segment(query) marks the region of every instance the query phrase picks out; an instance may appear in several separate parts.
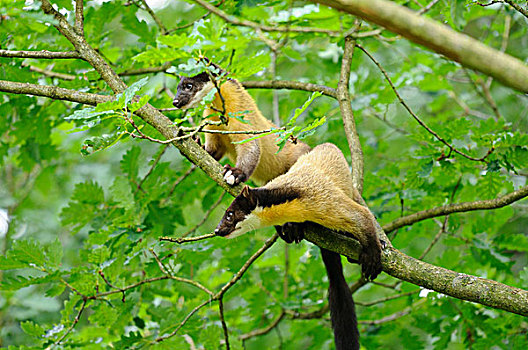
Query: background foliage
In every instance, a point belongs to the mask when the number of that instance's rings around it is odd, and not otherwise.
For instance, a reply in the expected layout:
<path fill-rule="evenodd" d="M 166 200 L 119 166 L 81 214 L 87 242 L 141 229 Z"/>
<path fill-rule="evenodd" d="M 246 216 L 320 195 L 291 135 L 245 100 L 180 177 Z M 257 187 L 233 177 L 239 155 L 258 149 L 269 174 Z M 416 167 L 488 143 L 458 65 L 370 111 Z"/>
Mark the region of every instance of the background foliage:
<path fill-rule="evenodd" d="M 189 319 L 176 335 L 157 343 L 156 338 L 173 331 L 195 307 L 210 297 L 195 286 L 170 279 L 150 281 L 121 293 L 118 289 L 170 273 L 198 282 L 213 291 L 224 285 L 273 232 L 267 229 L 232 240 L 214 239 L 182 245 L 157 240 L 162 235 L 179 236 L 193 229 L 212 210 L 204 224 L 191 234 L 210 233 L 231 199 L 200 170 L 190 172 L 191 164 L 171 147 L 129 137 L 130 125 L 114 114 L 87 119 L 84 105 L 23 95 L 0 94 L 0 207 L 8 211 L 11 225 L 1 238 L 0 345 L 21 348 L 38 348 L 60 342 L 60 348 L 219 348 L 224 337 L 216 303 L 205 307 Z M 365 158 L 364 198 L 382 225 L 404 215 L 444 204 L 494 198 L 526 184 L 528 161 L 528 101 L 527 97 L 383 30 L 380 35 L 363 37 L 357 41 L 381 63 L 406 103 L 437 133 L 457 149 L 482 161 L 475 161 L 453 153 L 417 124 L 400 104 L 378 68 L 358 49 L 352 60 L 351 91 L 352 103 Z M 273 78 L 337 86 L 344 38 L 323 33 L 267 32 L 230 24 L 192 1 L 147 1 L 156 16 L 150 15 L 143 1 L 90 1 L 85 4 L 85 35 L 89 42 L 130 85 L 148 75 L 148 82 L 140 91 L 157 108 L 169 108 L 178 81 L 175 75 L 185 70 L 190 58 L 203 54 L 228 69 L 239 80 L 267 80 Z M 264 254 L 226 295 L 224 309 L 232 348 L 331 349 L 333 344 L 328 313 L 311 319 L 293 319 L 295 314 L 319 310 L 326 302 L 327 282 L 318 249 L 306 242 L 288 248 L 280 241 Z M 528 322 L 521 316 L 454 299 L 381 275 L 374 284 L 367 284 L 355 293 L 363 347 L 394 349 L 450 349 L 527 348 Z M 430 248 L 424 260 L 435 265 L 527 289 L 528 214 L 524 201 L 501 209 L 460 214 L 422 221 L 391 233 L 393 246 L 416 258 Z M 525 61 L 528 54 L 528 18 L 505 4 L 482 7 L 471 1 L 439 0 L 424 14 Z M 354 27 L 355 18 L 306 1 L 226 1 L 214 4 L 236 18 L 282 26 L 315 27 L 335 31 Z M 51 25 L 55 20 L 41 12 L 39 3 L 0 0 L 0 45 L 1 49 L 67 51 L 72 47 Z M 88 64 L 80 60 L 47 60 L 0 58 L 0 79 L 40 84 L 111 95 L 111 91 Z M 304 126 L 325 115 L 327 122 L 306 140 L 310 145 L 333 141 L 349 156 L 337 100 L 320 96 L 296 122 Z M 305 91 L 251 90 L 263 114 L 273 117 L 272 95 L 277 93 L 280 121 L 284 124 L 311 94 Z M 269 333 L 242 341 L 238 337 L 270 324 L 286 309 L 286 317 Z M 53 2 L 73 22 L 72 1 Z M 347 264 L 345 270 L 351 284 L 360 277 L 358 266 Z M 415 10 L 423 9 L 430 1 L 399 2 Z M 167 111 L 171 120 L 187 120 L 181 111 Z M 156 73 L 135 75 L 147 67 L 161 67 Z M 107 292 L 112 294 L 83 302 L 82 297 Z M 160 139 L 155 130 L 145 124 L 143 132 Z M 360 31 L 377 29 L 364 22 Z"/>

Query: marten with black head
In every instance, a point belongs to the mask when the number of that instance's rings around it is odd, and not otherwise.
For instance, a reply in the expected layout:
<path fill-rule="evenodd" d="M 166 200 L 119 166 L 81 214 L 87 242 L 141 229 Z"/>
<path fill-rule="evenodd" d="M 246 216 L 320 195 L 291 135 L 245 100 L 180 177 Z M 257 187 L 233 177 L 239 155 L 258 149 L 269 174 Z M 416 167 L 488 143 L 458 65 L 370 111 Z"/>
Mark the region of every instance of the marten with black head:
<path fill-rule="evenodd" d="M 308 153 L 311 147 L 301 142 L 288 142 L 280 152 L 276 144 L 274 135 L 269 135 L 241 144 L 235 143 L 247 139 L 256 135 L 240 134 L 215 134 L 205 132 L 205 150 L 218 161 L 225 155 L 234 163 L 235 167 L 228 165 L 224 166 L 224 180 L 232 186 L 250 179 L 259 185 L 263 185 L 272 179 L 286 172 L 302 154 Z M 223 111 L 228 120 L 226 125 L 207 125 L 203 130 L 246 131 L 257 131 L 266 130 L 277 127 L 262 115 L 252 98 L 237 80 L 230 78 L 223 82 L 219 78 L 218 83 L 221 92 L 216 92 L 213 102 L 205 109 L 203 117 L 213 121 L 220 121 L 219 111 Z M 172 104 L 177 108 L 184 109 L 199 107 L 202 100 L 216 86 L 211 79 L 216 79 L 225 73 L 216 65 L 210 63 L 221 73 L 204 72 L 192 77 L 182 77 Z M 242 116 L 246 123 L 236 119 L 234 115 Z"/>
<path fill-rule="evenodd" d="M 382 246 L 376 234 L 375 219 L 368 209 L 353 201 L 360 196 L 354 188 L 347 162 L 340 150 L 335 145 L 327 143 L 316 147 L 310 152 L 300 157 L 287 173 L 272 180 L 262 187 L 253 189 L 246 186 L 229 207 L 215 230 L 216 235 L 232 238 L 261 227 L 274 225 L 279 226 L 289 222 L 294 223 L 312 222 L 354 237 L 362 244 L 359 259 L 364 277 L 369 280 L 374 279 L 381 271 L 381 254 Z M 337 350 L 359 349 L 359 337 L 353 299 L 343 275 L 340 255 L 325 249 L 321 249 L 329 280 L 329 302 L 336 346 Z M 301 241 L 303 233 L 302 228 L 285 233 L 278 226 L 277 231 L 283 234 L 286 241 Z"/>

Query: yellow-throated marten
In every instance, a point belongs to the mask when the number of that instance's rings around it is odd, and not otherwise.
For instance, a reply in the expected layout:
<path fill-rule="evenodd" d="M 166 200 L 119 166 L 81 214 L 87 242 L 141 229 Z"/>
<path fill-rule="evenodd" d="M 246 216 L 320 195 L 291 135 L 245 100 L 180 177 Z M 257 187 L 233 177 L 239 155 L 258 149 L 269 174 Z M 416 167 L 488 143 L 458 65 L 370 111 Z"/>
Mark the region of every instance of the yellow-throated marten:
<path fill-rule="evenodd" d="M 287 171 L 302 154 L 306 153 L 310 150 L 309 146 L 301 142 L 294 143 L 288 142 L 281 151 L 277 153 L 279 148 L 274 141 L 276 137 L 271 134 L 243 144 L 236 144 L 232 143 L 247 139 L 256 135 L 240 134 L 217 134 L 205 133 L 205 150 L 219 161 L 225 154 L 236 166 L 232 167 L 227 164 L 224 169 L 224 179 L 228 184 L 233 185 L 246 181 L 250 178 L 260 185 L 264 184 Z M 203 117 L 215 121 L 220 120 L 218 111 L 222 111 L 225 106 L 225 114 L 228 118 L 228 125 L 208 125 L 203 129 L 208 130 L 247 131 L 265 130 L 277 127 L 262 115 L 252 98 L 236 79 L 227 79 L 220 87 L 221 98 L 216 92 L 212 105 L 205 109 Z M 179 83 L 173 105 L 178 108 L 185 109 L 198 107 L 202 100 L 215 86 L 211 80 L 212 74 L 204 72 L 193 77 L 183 77 Z M 228 115 L 240 115 L 248 123 L 244 123 Z"/>
<path fill-rule="evenodd" d="M 362 248 L 359 257 L 363 275 L 368 279 L 374 279 L 381 271 L 381 245 L 376 233 L 374 218 L 370 211 L 353 200 L 359 196 L 353 185 L 347 162 L 340 150 L 333 144 L 326 143 L 316 147 L 310 152 L 301 156 L 288 172 L 272 180 L 263 187 L 252 189 L 246 186 L 229 207 L 215 230 L 216 235 L 232 238 L 261 227 L 276 225 L 283 225 L 288 222 L 298 223 L 313 222 L 334 230 L 350 234 L 360 242 Z M 337 350 L 359 349 L 359 339 L 353 299 L 343 275 L 340 256 L 336 253 L 321 249 L 330 284 L 329 291 L 329 303 Z M 299 241 L 303 237 L 285 237 L 287 241 Z"/>

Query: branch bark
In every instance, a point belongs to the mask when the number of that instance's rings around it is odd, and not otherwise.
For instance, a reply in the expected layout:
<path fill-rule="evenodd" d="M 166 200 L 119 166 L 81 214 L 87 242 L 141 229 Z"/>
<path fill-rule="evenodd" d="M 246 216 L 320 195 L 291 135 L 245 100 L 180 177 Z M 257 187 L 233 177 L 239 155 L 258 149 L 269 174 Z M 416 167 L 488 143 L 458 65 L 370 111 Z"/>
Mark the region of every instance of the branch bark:
<path fill-rule="evenodd" d="M 513 203 L 528 196 L 528 186 L 525 186 L 516 191 L 494 199 L 459 203 L 433 208 L 415 213 L 407 216 L 401 217 L 383 226 L 384 231 L 387 233 L 402 227 L 410 225 L 423 220 L 435 217 L 442 216 L 454 213 L 482 210 L 487 210 L 500 208 Z"/>
<path fill-rule="evenodd" d="M 337 94 L 336 89 L 331 88 L 327 86 L 309 83 L 306 83 L 295 81 L 273 80 L 275 81 L 245 81 L 241 82 L 245 89 L 260 89 L 280 89 L 299 90 L 313 92 L 317 91 L 321 92 L 325 95 L 330 97 L 337 98 Z"/>
<path fill-rule="evenodd" d="M 394 277 L 459 299 L 478 303 L 495 308 L 500 309 L 528 317 L 528 291 L 490 280 L 457 272 L 429 264 L 408 256 L 396 249 L 389 246 L 383 250 L 382 259 L 383 271 Z M 309 227 L 304 238 L 318 246 L 341 254 L 354 259 L 358 258 L 360 246 L 357 241 L 321 227 L 314 229 Z"/>
<path fill-rule="evenodd" d="M 390 1 L 382 0 L 311 0 L 314 2 L 326 5 L 351 14 L 384 27 L 389 30 L 445 56 L 451 60 L 458 62 L 467 67 L 479 71 L 496 79 L 505 85 L 528 94 L 528 67 L 518 59 L 489 47 L 475 39 L 457 32 L 446 26 L 425 17 L 419 15 L 409 9 Z"/>
<path fill-rule="evenodd" d="M 101 95 L 97 94 L 81 92 L 74 90 L 67 89 L 54 86 L 39 85 L 27 83 L 23 83 L 0 80 L 0 91 L 9 93 L 20 94 L 24 94 L 36 96 L 46 97 L 54 99 L 70 101 L 94 106 L 100 103 L 112 100 L 112 96 Z"/>
<path fill-rule="evenodd" d="M 352 37 L 348 36 L 345 39 L 344 50 L 341 67 L 340 78 L 337 87 L 337 97 L 339 104 L 345 132 L 351 154 L 352 162 L 352 178 L 354 186 L 361 195 L 363 191 L 363 180 L 364 164 L 362 148 L 358 136 L 350 99 L 349 84 L 350 79 L 351 63 L 354 51 L 355 41 Z"/>
<path fill-rule="evenodd" d="M 74 51 L 60 52 L 56 52 L 44 50 L 38 51 L 28 51 L 6 50 L 0 50 L 0 57 L 19 58 L 25 58 L 48 59 L 77 59 L 81 58 L 78 52 Z"/>

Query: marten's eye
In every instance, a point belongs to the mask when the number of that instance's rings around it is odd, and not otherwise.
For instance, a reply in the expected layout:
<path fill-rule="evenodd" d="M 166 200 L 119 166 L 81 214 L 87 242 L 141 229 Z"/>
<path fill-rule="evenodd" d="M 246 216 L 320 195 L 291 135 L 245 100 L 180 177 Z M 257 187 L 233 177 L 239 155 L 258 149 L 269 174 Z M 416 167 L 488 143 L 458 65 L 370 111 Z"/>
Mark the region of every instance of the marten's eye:
<path fill-rule="evenodd" d="M 233 215 L 235 214 L 231 211 L 227 212 L 226 220 L 227 219 L 228 221 L 232 221 L 233 219 Z"/>
<path fill-rule="evenodd" d="M 193 86 L 194 85 L 190 83 L 186 83 L 188 84 L 185 84 L 184 88 L 187 90 L 192 90 Z"/>

